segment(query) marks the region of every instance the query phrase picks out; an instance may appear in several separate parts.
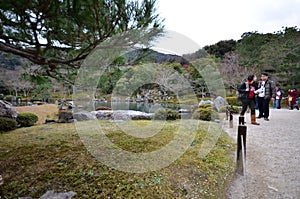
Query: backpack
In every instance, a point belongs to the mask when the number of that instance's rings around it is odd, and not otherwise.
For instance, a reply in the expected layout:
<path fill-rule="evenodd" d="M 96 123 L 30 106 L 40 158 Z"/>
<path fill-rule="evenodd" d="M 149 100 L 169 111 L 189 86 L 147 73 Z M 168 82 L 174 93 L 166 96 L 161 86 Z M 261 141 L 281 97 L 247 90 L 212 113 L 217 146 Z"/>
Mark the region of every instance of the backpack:
<path fill-rule="evenodd" d="M 239 92 L 237 89 L 236 91 L 236 97 L 238 101 L 240 101 L 244 98 L 245 92 Z M 249 89 L 249 84 L 246 82 L 245 81 L 246 89 Z"/>

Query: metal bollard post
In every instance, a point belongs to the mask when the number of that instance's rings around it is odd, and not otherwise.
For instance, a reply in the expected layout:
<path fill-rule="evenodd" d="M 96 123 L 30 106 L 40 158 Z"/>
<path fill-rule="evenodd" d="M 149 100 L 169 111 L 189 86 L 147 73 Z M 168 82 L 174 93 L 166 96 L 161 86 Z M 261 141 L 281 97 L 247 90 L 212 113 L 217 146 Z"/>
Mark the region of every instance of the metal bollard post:
<path fill-rule="evenodd" d="M 237 173 L 241 174 L 239 175 L 244 175 L 245 171 L 246 153 L 246 140 L 247 130 L 247 126 L 244 125 L 244 117 L 239 117 L 239 122 L 237 140 Z"/>

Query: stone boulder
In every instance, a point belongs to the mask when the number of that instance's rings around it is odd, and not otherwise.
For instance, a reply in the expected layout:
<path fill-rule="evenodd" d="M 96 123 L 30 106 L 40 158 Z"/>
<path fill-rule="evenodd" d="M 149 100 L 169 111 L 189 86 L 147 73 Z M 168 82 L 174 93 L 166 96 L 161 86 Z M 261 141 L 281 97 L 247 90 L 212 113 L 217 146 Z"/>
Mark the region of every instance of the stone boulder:
<path fill-rule="evenodd" d="M 131 118 L 129 111 L 117 110 L 118 111 L 113 111 L 112 118 L 114 120 L 130 120 Z"/>
<path fill-rule="evenodd" d="M 217 110 L 219 111 L 220 108 L 224 106 L 227 106 L 228 104 L 228 103 L 223 97 L 219 96 L 214 100 L 214 104 Z"/>
<path fill-rule="evenodd" d="M 73 115 L 72 111 L 62 110 L 60 110 L 58 118 L 58 122 L 61 123 L 69 123 L 73 122 Z"/>
<path fill-rule="evenodd" d="M 6 101 L 2 100 L 0 100 L 0 117 L 4 117 L 13 118 L 13 119 L 17 118 L 18 114 L 19 114 L 17 110 L 12 106 L 12 104 Z"/>
<path fill-rule="evenodd" d="M 52 190 L 48 191 L 38 199 L 72 199 L 72 197 L 76 195 L 76 193 L 72 191 L 67 192 L 57 193 L 55 191 Z M 28 197 L 19 197 L 19 199 L 32 199 L 34 198 Z"/>
<path fill-rule="evenodd" d="M 97 119 L 101 119 L 116 120 L 151 120 L 153 115 L 153 114 L 143 112 L 139 111 L 127 110 L 118 110 L 114 111 L 104 110 L 101 110 L 97 111 L 92 112 L 96 115 Z"/>
<path fill-rule="evenodd" d="M 153 114 L 143 112 L 139 111 L 128 110 L 127 112 L 126 110 L 126 113 L 130 119 L 135 120 L 151 120 L 152 118 L 152 116 Z"/>
<path fill-rule="evenodd" d="M 78 112 L 73 114 L 73 118 L 77 121 L 82 121 L 93 120 L 97 119 L 95 114 L 88 112 Z"/>
<path fill-rule="evenodd" d="M 42 199 L 71 199 L 75 194 L 76 196 L 76 193 L 72 191 L 61 193 L 57 193 L 52 190 L 48 191 L 44 194 L 44 195 L 39 198 Z"/>
<path fill-rule="evenodd" d="M 112 117 L 113 111 L 109 110 L 100 110 L 96 111 L 92 111 L 92 115 L 93 114 L 95 115 L 97 119 L 103 120 L 107 120 L 112 119 Z"/>
<path fill-rule="evenodd" d="M 199 106 L 206 104 L 209 104 L 213 106 L 214 104 L 215 103 L 210 100 L 201 100 L 199 104 Z"/>

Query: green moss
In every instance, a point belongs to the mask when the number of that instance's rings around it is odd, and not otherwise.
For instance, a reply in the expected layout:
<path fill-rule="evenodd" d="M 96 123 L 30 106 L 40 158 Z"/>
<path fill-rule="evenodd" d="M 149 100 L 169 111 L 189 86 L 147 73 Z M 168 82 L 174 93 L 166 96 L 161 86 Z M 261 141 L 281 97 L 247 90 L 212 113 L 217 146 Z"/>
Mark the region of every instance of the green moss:
<path fill-rule="evenodd" d="M 80 139 L 73 124 L 48 124 L 17 129 L 7 134 L 0 135 L 0 169 L 4 182 L 1 188 L 1 198 L 14 198 L 27 196 L 38 198 L 48 190 L 53 190 L 61 192 L 72 190 L 78 194 L 73 198 L 162 198 L 180 198 L 196 196 L 200 198 L 220 198 L 223 194 L 227 183 L 233 174 L 233 144 L 230 138 L 223 132 L 221 134 L 216 145 L 210 153 L 204 158 L 199 158 L 198 153 L 202 143 L 208 134 L 207 130 L 209 125 L 214 127 L 215 123 L 192 120 L 188 120 L 183 123 L 176 121 L 153 121 L 157 125 L 163 126 L 160 132 L 152 137 L 145 139 L 132 137 L 119 130 L 118 124 L 107 121 L 98 121 L 109 139 L 114 140 L 115 144 L 127 151 L 140 152 L 148 152 L 156 150 L 169 143 L 182 125 L 190 126 L 195 125 L 199 126 L 193 143 L 180 158 L 167 167 L 156 171 L 141 174 L 120 172 L 102 164 L 87 151 Z M 152 121 L 129 121 L 128 125 L 132 124 L 141 127 L 148 126 Z M 188 127 L 183 134 L 190 133 Z"/>

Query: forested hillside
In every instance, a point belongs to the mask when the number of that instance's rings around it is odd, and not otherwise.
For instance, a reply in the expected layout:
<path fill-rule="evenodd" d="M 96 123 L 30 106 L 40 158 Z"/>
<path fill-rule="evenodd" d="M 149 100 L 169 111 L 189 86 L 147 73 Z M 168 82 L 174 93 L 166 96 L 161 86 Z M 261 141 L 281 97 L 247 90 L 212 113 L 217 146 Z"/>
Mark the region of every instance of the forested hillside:
<path fill-rule="evenodd" d="M 239 76 L 246 77 L 246 75 L 252 72 L 257 73 L 264 71 L 265 72 L 269 72 L 271 77 L 277 84 L 283 88 L 297 87 L 300 83 L 300 29 L 297 27 L 287 27 L 276 32 L 263 34 L 255 31 L 244 33 L 239 41 L 230 40 L 226 41 L 221 41 L 216 44 L 209 46 L 205 46 L 204 49 L 209 53 L 216 56 L 221 62 L 221 70 L 227 80 L 228 85 L 234 86 L 242 80 Z"/>
<path fill-rule="evenodd" d="M 111 93 L 116 83 L 129 68 L 142 63 L 163 63 L 161 67 L 170 67 L 182 74 L 189 80 L 195 91 L 200 95 L 206 92 L 205 83 L 200 74 L 195 70 L 190 62 L 196 60 L 203 60 L 199 62 L 206 62 L 203 58 L 213 60 L 220 70 L 227 88 L 235 89 L 249 73 L 254 73 L 259 76 L 259 72 L 268 72 L 277 85 L 284 89 L 288 89 L 294 87 L 298 88 L 300 81 L 300 30 L 296 27 L 288 27 L 273 33 L 268 33 L 248 32 L 243 34 L 241 39 L 237 41 L 231 40 L 221 41 L 213 45 L 207 46 L 193 53 L 181 56 L 160 53 L 149 49 L 136 50 L 121 56 L 116 59 L 105 76 L 101 77 L 99 82 L 98 87 L 102 93 L 107 94 Z M 1 82 L 0 93 L 9 94 L 16 94 L 21 91 L 28 94 L 36 89 L 36 85 L 41 85 L 46 88 L 52 88 L 55 83 L 46 76 L 39 75 L 38 67 L 36 67 L 25 59 L 12 54 L 0 52 L 0 64 Z M 70 87 L 71 86 L 63 82 L 58 82 L 55 87 L 60 87 L 63 85 Z"/>

